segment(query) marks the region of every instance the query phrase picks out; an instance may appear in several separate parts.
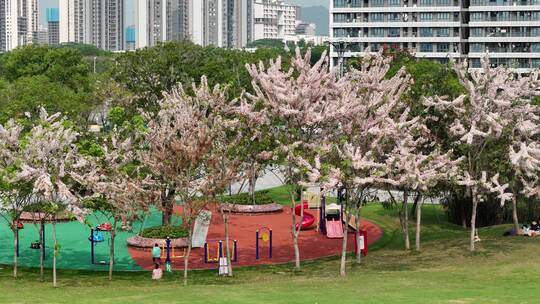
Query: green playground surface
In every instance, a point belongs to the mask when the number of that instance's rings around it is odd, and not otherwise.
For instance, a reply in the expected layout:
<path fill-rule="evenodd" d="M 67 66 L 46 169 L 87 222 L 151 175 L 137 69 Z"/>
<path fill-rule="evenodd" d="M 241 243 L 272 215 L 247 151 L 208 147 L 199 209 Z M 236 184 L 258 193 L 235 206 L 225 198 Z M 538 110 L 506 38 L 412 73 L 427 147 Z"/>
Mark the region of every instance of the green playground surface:
<path fill-rule="evenodd" d="M 91 228 L 86 224 L 75 221 L 56 223 L 57 239 L 60 246 L 57 264 L 58 269 L 71 269 L 104 271 L 108 270 L 108 266 L 99 263 L 109 261 L 110 233 L 102 232 L 105 241 L 97 243 L 94 248 L 95 265 L 91 263 L 91 244 L 89 239 Z M 128 238 L 140 232 L 144 228 L 161 224 L 161 213 L 153 209 L 144 220 L 134 222 L 131 231 L 118 231 L 115 241 L 115 270 L 122 271 L 139 271 L 143 270 L 130 257 L 126 243 Z M 39 267 L 40 260 L 39 258 L 40 250 L 30 248 L 31 243 L 39 240 L 39 223 L 26 222 L 23 229 L 19 230 L 19 265 L 26 267 Z M 13 264 L 13 235 L 6 221 L 2 220 L 0 224 L 0 264 Z M 52 223 L 46 223 L 45 228 L 45 250 L 46 254 L 45 267 L 52 268 L 53 244 Z M 93 228 L 102 223 L 112 221 L 105 214 L 98 212 L 87 216 L 87 221 Z M 181 224 L 181 218 L 173 216 L 173 224 Z"/>

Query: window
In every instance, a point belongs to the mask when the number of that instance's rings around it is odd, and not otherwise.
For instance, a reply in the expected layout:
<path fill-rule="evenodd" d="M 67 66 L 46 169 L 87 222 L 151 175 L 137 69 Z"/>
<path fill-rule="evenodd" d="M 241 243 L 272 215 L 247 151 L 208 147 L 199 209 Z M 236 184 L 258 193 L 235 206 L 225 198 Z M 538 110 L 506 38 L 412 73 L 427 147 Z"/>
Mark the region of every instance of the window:
<path fill-rule="evenodd" d="M 420 21 L 431 21 L 433 17 L 432 13 L 420 13 Z"/>
<path fill-rule="evenodd" d="M 371 21 L 383 21 L 384 19 L 384 14 L 382 13 L 372 13 L 371 16 Z"/>
<path fill-rule="evenodd" d="M 400 37 L 400 33 L 399 28 L 390 28 L 388 32 L 388 37 Z"/>
<path fill-rule="evenodd" d="M 450 28 L 439 28 L 438 30 L 437 28 L 437 32 L 436 36 L 439 37 L 450 37 Z"/>
<path fill-rule="evenodd" d="M 432 52 L 433 50 L 432 44 L 430 43 L 420 43 L 420 52 Z"/>
<path fill-rule="evenodd" d="M 369 36 L 376 37 L 384 37 L 385 35 L 385 30 L 382 28 L 372 28 L 371 31 L 371 35 Z"/>
<path fill-rule="evenodd" d="M 470 17 L 472 21 L 483 21 L 484 19 L 484 13 L 482 12 L 472 12 L 471 14 L 470 12 Z"/>
<path fill-rule="evenodd" d="M 420 28 L 420 37 L 432 37 L 433 35 L 433 29 L 431 28 Z"/>
<path fill-rule="evenodd" d="M 437 46 L 437 51 L 440 52 L 445 52 L 445 53 L 449 52 L 449 43 L 439 43 Z"/>
<path fill-rule="evenodd" d="M 450 21 L 451 19 L 451 14 L 449 13 L 438 13 L 437 15 L 437 19 L 440 21 Z"/>
<path fill-rule="evenodd" d="M 473 37 L 483 37 L 483 32 L 484 32 L 483 28 L 470 28 L 470 36 Z"/>
<path fill-rule="evenodd" d="M 482 52 L 484 51 L 484 47 L 483 44 L 479 43 L 471 43 L 470 46 L 470 51 L 473 52 Z"/>

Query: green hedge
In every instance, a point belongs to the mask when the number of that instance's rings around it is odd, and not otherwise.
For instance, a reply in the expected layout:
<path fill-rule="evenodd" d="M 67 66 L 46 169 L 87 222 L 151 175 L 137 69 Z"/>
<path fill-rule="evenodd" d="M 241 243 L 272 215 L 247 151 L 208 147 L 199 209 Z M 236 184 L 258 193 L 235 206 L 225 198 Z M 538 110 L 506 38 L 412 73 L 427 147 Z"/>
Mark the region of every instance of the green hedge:
<path fill-rule="evenodd" d="M 273 201 L 268 192 L 270 191 L 264 190 L 262 191 L 257 191 L 255 194 L 255 200 L 254 202 L 248 193 L 243 193 L 235 195 L 227 196 L 223 196 L 219 197 L 220 202 L 229 203 L 243 205 L 261 205 L 266 204 L 273 203 Z"/>
<path fill-rule="evenodd" d="M 185 227 L 181 226 L 157 226 L 153 227 L 146 228 L 142 231 L 141 236 L 147 238 L 151 238 L 164 239 L 170 237 L 171 239 L 187 237 L 188 235 L 188 231 Z"/>

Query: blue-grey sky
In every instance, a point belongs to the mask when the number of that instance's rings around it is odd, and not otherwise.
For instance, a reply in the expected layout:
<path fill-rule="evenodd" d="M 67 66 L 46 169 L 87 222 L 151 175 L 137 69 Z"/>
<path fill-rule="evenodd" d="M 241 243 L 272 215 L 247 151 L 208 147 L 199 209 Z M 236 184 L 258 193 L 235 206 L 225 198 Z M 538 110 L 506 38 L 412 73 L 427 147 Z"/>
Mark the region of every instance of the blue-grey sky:
<path fill-rule="evenodd" d="M 40 10 L 40 22 L 44 27 L 46 24 L 46 20 L 45 14 L 46 8 L 51 7 L 58 7 L 58 0 L 39 0 Z M 303 6 L 316 6 L 320 5 L 328 7 L 331 0 L 286 0 L 287 3 L 296 4 Z M 126 0 L 126 17 L 125 21 L 126 27 L 134 23 L 134 7 L 133 3 L 137 0 Z"/>

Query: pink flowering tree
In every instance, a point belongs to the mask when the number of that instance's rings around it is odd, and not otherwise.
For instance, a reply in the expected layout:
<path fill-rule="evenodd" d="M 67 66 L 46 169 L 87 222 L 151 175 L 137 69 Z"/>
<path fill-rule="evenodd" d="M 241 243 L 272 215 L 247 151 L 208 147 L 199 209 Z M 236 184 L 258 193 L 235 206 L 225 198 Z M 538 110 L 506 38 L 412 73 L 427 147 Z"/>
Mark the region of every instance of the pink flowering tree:
<path fill-rule="evenodd" d="M 115 258 L 115 240 L 117 229 L 125 230 L 130 228 L 131 223 L 139 218 L 141 214 L 147 214 L 155 196 L 152 179 L 143 172 L 138 159 L 138 154 L 133 143 L 134 139 L 130 136 L 122 136 L 127 132 L 120 132 L 115 128 L 101 140 L 100 145 L 90 150 L 95 152 L 85 155 L 90 167 L 85 173 L 83 181 L 86 188 L 93 193 L 92 199 L 86 200 L 85 207 L 97 211 L 101 211 L 111 219 L 112 228 L 110 232 L 111 240 L 109 254 L 109 280 L 112 280 Z"/>
<path fill-rule="evenodd" d="M 80 183 L 80 172 L 86 167 L 87 163 L 79 157 L 78 150 L 75 143 L 79 134 L 70 127 L 70 123 L 63 118 L 60 113 L 50 115 L 42 108 L 39 116 L 33 124 L 29 132 L 21 139 L 19 165 L 19 169 L 13 179 L 15 183 L 23 182 L 31 185 L 31 192 L 37 201 L 45 203 L 47 213 L 52 214 L 54 251 L 53 258 L 53 286 L 57 286 L 56 264 L 59 248 L 56 235 L 56 213 L 65 210 L 73 214 L 79 221 L 83 222 L 87 212 L 80 206 L 81 196 L 78 190 Z"/>
<path fill-rule="evenodd" d="M 237 141 L 229 135 L 228 131 L 236 129 L 237 121 L 222 115 L 227 102 L 224 88 L 220 86 L 209 88 L 206 78 L 202 77 L 200 86 L 192 85 L 193 95 L 188 94 L 181 85 L 165 94 L 163 99 L 159 102 L 159 110 L 156 115 L 145 115 L 149 120 L 145 136 L 146 149 L 142 152 L 141 157 L 143 164 L 148 167 L 152 175 L 157 176 L 168 184 L 174 186 L 173 190 L 183 203 L 183 217 L 184 223 L 188 228 L 188 246 L 184 263 L 184 284 L 187 284 L 189 260 L 192 246 L 193 226 L 210 199 L 222 193 L 231 182 L 236 180 L 238 175 L 237 168 L 239 164 L 229 157 L 229 152 L 234 148 Z"/>
<path fill-rule="evenodd" d="M 20 216 L 24 210 L 35 202 L 32 192 L 32 188 L 29 183 L 17 181 L 17 174 L 21 171 L 22 146 L 24 142 L 24 129 L 22 125 L 17 123 L 13 120 L 9 120 L 5 125 L 0 125 L 0 214 L 10 226 L 13 234 L 14 243 L 13 244 L 13 277 L 17 278 L 18 260 L 17 254 L 18 240 L 18 225 Z"/>
<path fill-rule="evenodd" d="M 272 150 L 264 151 L 267 157 L 272 157 L 281 172 L 285 182 L 288 186 L 291 202 L 291 207 L 295 207 L 295 194 L 303 178 L 301 169 L 297 162 L 298 156 L 308 157 L 318 142 L 325 137 L 324 131 L 328 129 L 328 124 L 333 124 L 336 116 L 340 115 L 343 110 L 339 96 L 344 82 L 336 79 L 334 73 L 328 70 L 328 58 L 324 53 L 319 61 L 312 66 L 310 62 L 310 51 L 303 57 L 297 48 L 296 55 L 291 61 L 291 68 L 286 70 L 282 66 L 281 58 L 271 61 L 267 67 L 262 62 L 257 65 L 246 65 L 251 78 L 255 94 L 246 94 L 246 98 L 242 99 L 237 111 L 240 115 L 250 121 L 254 125 L 260 125 L 269 130 L 267 136 L 272 136 L 272 141 L 275 146 Z M 294 247 L 296 269 L 300 269 L 300 256 L 298 241 L 301 225 L 296 228 L 297 219 L 293 211 L 291 214 L 292 222 L 291 234 Z M 300 221 L 302 221 L 304 211 L 302 207 Z"/>
<path fill-rule="evenodd" d="M 454 68 L 461 83 L 465 87 L 466 93 L 453 100 L 448 100 L 444 97 L 434 97 L 425 99 L 425 105 L 438 111 L 452 114 L 456 117 L 449 129 L 449 134 L 455 140 L 455 144 L 464 154 L 463 171 L 458 184 L 466 187 L 468 195 L 472 198 L 472 207 L 470 241 L 470 250 L 475 251 L 476 212 L 478 204 L 489 194 L 495 194 L 502 204 L 512 199 L 508 184 L 502 184 L 499 180 L 500 174 L 489 163 L 482 161 L 487 151 L 486 146 L 501 139 L 505 130 L 513 121 L 511 114 L 514 101 L 534 95 L 538 85 L 538 74 L 534 73 L 526 77 L 522 77 L 503 67 L 491 68 L 487 57 L 482 59 L 482 70 L 468 71 L 467 63 L 455 63 Z"/>
<path fill-rule="evenodd" d="M 540 107 L 527 102 L 517 107 L 514 112 L 515 118 L 510 138 L 509 157 L 512 167 L 514 180 L 512 184 L 513 196 L 512 195 L 513 216 L 514 228 L 516 232 L 519 230 L 519 224 L 517 210 L 517 197 L 520 192 L 527 197 L 536 196 L 540 197 Z"/>

